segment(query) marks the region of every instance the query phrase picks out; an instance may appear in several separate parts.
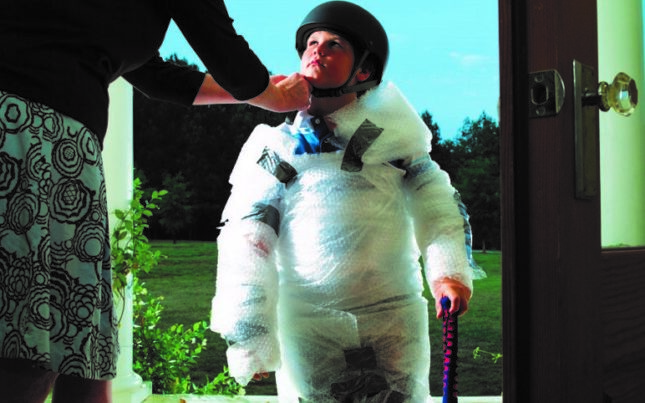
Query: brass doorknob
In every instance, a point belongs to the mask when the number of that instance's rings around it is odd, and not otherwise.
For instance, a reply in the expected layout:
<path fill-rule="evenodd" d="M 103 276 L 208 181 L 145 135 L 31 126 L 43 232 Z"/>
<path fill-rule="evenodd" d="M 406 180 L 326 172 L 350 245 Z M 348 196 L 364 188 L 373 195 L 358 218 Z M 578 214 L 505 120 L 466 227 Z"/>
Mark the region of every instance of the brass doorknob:
<path fill-rule="evenodd" d="M 625 73 L 619 72 L 615 77 L 611 85 L 604 81 L 598 84 L 597 92 L 587 92 L 583 95 L 582 104 L 585 106 L 597 106 L 600 110 L 605 112 L 611 109 L 623 116 L 630 116 L 638 103 L 638 92 L 635 80 Z"/>

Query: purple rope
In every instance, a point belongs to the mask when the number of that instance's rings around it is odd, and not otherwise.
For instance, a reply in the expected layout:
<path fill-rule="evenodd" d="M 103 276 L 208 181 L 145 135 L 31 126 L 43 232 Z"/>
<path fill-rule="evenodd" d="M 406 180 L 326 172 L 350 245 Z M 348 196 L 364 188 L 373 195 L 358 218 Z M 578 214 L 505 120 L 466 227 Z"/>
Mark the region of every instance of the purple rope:
<path fill-rule="evenodd" d="M 443 370 L 443 403 L 458 403 L 457 390 L 457 367 L 458 345 L 458 313 L 450 314 L 449 311 L 451 303 L 449 297 L 442 297 L 441 302 L 443 313 L 443 351 L 444 355 Z"/>

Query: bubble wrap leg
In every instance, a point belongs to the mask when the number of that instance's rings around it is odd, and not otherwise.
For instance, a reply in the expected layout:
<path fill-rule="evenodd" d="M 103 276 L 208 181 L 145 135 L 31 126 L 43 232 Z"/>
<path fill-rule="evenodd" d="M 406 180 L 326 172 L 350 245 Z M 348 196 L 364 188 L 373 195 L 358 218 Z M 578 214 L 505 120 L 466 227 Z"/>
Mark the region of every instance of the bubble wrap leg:
<path fill-rule="evenodd" d="M 406 397 L 405 401 L 413 403 L 426 401 L 429 395 L 430 348 L 427 301 L 423 297 L 419 296 L 405 300 L 368 308 L 358 312 L 359 326 L 361 333 L 361 341 L 363 345 L 370 345 L 374 348 L 378 365 L 383 371 L 390 388 L 403 393 Z"/>
<path fill-rule="evenodd" d="M 305 326 L 302 319 L 293 321 L 297 328 L 286 328 L 285 334 L 281 335 L 282 365 L 277 377 L 280 402 L 298 402 L 299 398 L 309 402 L 338 402 L 331 394 L 332 385 L 360 383 L 366 376 L 384 380 L 389 389 L 359 401 L 372 403 L 394 401 L 389 399 L 392 394 L 404 396 L 404 402 L 425 402 L 429 395 L 428 386 L 430 346 L 428 338 L 428 323 L 427 302 L 421 297 L 381 304 L 347 313 L 340 313 L 335 317 L 327 315 L 323 318 L 308 318 Z M 374 350 L 376 366 L 360 370 L 347 363 L 347 351 L 361 348 Z M 357 331 L 350 331 L 353 326 Z"/>
<path fill-rule="evenodd" d="M 360 347 L 356 318 L 351 314 L 340 311 L 314 308 L 303 303 L 290 303 L 282 301 L 280 320 L 280 344 L 282 367 L 276 372 L 276 377 L 280 402 L 298 402 L 301 397 L 317 402 L 334 402 L 329 393 L 330 379 L 334 379 L 346 368 L 343 349 Z M 287 311 L 282 314 L 286 307 Z"/>

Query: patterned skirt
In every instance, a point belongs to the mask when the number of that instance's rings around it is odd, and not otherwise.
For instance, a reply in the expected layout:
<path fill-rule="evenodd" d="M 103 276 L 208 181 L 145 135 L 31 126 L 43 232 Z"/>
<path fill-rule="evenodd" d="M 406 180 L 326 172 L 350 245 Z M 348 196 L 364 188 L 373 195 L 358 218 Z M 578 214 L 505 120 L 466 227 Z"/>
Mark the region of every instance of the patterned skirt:
<path fill-rule="evenodd" d="M 0 357 L 29 359 L 37 366 L 63 374 L 92 379 L 108 380 L 115 377 L 118 349 L 117 330 L 113 305 L 112 282 L 106 196 L 100 145 L 97 137 L 82 124 L 41 104 L 0 91 Z"/>

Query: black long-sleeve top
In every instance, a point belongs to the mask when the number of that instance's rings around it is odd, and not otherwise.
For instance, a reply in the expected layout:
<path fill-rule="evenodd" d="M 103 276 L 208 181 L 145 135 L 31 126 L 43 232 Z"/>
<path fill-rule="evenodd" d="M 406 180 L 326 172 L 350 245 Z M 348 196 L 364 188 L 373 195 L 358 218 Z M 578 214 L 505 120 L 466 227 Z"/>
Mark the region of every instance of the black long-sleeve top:
<path fill-rule="evenodd" d="M 259 95 L 268 86 L 269 76 L 267 70 L 243 38 L 237 34 L 222 0 L 18 0 L 0 2 L 0 89 L 43 103 L 81 122 L 97 134 L 102 142 L 106 130 L 109 100 L 107 91 L 110 83 L 122 76 L 148 96 L 185 105 L 192 103 L 204 78 L 204 73 L 163 62 L 158 53 L 171 19 L 175 22 L 216 81 L 237 99 L 246 100 Z"/>

